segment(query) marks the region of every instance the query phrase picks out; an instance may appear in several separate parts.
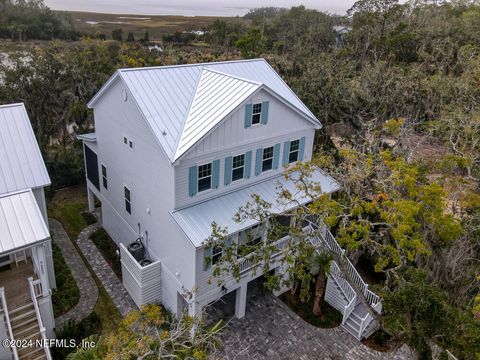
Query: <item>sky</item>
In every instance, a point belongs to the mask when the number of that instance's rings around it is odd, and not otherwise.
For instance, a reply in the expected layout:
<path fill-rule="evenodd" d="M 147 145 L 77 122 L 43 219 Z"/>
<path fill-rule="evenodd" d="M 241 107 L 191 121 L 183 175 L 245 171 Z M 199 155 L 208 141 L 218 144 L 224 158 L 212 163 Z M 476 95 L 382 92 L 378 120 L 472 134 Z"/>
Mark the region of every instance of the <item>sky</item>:
<path fill-rule="evenodd" d="M 303 4 L 308 8 L 312 8 L 327 12 L 339 14 L 344 14 L 353 4 L 356 0 L 304 0 L 302 1 L 294 0 L 205 0 L 125 0 L 44 0 L 45 4 L 51 8 L 57 10 L 66 10 L 121 14 L 164 15 L 180 15 L 191 16 L 198 15 L 227 16 L 244 15 L 251 8 L 268 6 L 285 7 L 297 6 Z"/>

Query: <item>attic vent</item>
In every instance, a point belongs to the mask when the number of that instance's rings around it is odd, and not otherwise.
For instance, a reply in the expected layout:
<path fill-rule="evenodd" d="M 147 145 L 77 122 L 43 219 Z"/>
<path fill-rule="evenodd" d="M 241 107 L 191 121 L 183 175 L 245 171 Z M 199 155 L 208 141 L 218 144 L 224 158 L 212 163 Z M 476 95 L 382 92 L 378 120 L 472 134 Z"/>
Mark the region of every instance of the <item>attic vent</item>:
<path fill-rule="evenodd" d="M 124 88 L 122 91 L 122 95 L 123 101 L 127 101 L 128 95 L 126 90 Z"/>

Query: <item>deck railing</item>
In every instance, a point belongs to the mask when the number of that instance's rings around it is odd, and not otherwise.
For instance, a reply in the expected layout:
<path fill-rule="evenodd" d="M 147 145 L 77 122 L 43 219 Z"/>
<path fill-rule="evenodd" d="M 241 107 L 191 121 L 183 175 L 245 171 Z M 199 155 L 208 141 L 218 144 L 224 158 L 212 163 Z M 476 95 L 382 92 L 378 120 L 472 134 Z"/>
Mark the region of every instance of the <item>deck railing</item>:
<path fill-rule="evenodd" d="M 255 256 L 253 252 L 239 259 L 240 274 L 247 272 L 259 264 L 261 262 Z M 275 251 L 271 257 L 273 258 L 277 256 L 284 250 L 287 248 L 288 241 L 292 238 L 290 236 L 286 236 L 271 244 L 275 247 Z"/>
<path fill-rule="evenodd" d="M 46 329 L 43 325 L 40 312 L 38 305 L 37 297 L 41 296 L 42 293 L 41 280 L 35 280 L 31 277 L 28 278 L 30 293 L 39 327 L 42 340 L 43 347 L 47 360 L 52 360 L 51 354 L 49 349 L 47 345 Z"/>
<path fill-rule="evenodd" d="M 1 309 L 4 313 L 5 321 L 9 339 L 11 340 L 11 345 L 12 343 L 11 349 L 13 357 L 14 360 L 18 360 L 19 359 L 17 349 L 15 345 L 11 323 L 8 311 L 8 309 L 5 296 L 4 287 L 0 288 L 0 303 Z"/>

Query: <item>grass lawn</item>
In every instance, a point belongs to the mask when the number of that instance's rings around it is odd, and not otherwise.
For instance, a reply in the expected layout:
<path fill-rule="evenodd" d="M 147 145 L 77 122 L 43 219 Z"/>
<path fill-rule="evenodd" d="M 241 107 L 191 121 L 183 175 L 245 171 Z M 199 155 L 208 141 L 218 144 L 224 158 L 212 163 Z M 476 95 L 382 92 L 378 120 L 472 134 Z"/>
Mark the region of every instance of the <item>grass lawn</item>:
<path fill-rule="evenodd" d="M 289 291 L 288 291 L 280 296 L 280 298 L 286 305 L 305 321 L 319 328 L 331 328 L 339 326 L 342 320 L 342 316 L 339 312 L 324 301 L 322 301 L 322 306 L 323 317 L 318 317 L 312 313 L 313 305 L 313 290 L 311 298 L 308 302 L 302 303 L 298 294 L 293 294 Z"/>
<path fill-rule="evenodd" d="M 122 278 L 120 257 L 117 255 L 117 251 L 119 251 L 119 249 L 115 243 L 103 228 L 101 228 L 91 235 L 91 239 L 100 251 L 107 262 L 108 262 L 112 269 L 119 278 L 120 279 Z"/>
<path fill-rule="evenodd" d="M 59 246 L 54 242 L 52 242 L 52 246 L 53 258 L 57 288 L 52 291 L 52 301 L 54 316 L 57 317 L 65 313 L 78 303 L 80 293 L 77 285 L 70 270 L 63 257 Z"/>
<path fill-rule="evenodd" d="M 76 240 L 79 233 L 88 225 L 86 217 L 81 214 L 87 207 L 87 197 L 85 185 L 84 185 L 57 190 L 49 202 L 48 207 L 49 216 L 58 220 L 62 223 L 66 231 L 93 277 L 99 289 L 99 297 L 96 305 L 93 311 L 98 317 L 102 325 L 102 331 L 108 331 L 116 329 L 117 325 L 122 319 L 120 314 L 103 287 L 101 283 L 77 246 Z"/>

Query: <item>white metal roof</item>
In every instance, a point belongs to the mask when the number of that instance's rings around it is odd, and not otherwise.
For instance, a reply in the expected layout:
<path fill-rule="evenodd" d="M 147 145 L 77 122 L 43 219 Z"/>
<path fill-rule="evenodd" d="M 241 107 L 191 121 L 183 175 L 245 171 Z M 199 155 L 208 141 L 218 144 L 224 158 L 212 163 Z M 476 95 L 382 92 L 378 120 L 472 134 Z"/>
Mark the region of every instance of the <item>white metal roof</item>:
<path fill-rule="evenodd" d="M 200 80 L 186 119 L 185 123 L 174 158 L 174 160 L 178 159 L 183 154 L 248 97 L 261 87 L 261 83 L 241 79 L 227 74 L 221 73 L 204 68 L 201 73 Z"/>
<path fill-rule="evenodd" d="M 6 253 L 24 248 L 35 243 L 48 239 L 50 235 L 41 212 L 35 199 L 31 189 L 23 191 L 0 195 L 0 254 Z"/>
<path fill-rule="evenodd" d="M 179 226 L 197 248 L 212 234 L 212 223 L 215 222 L 220 226 L 227 227 L 229 233 L 232 234 L 255 225 L 257 222 L 253 220 L 248 220 L 241 223 L 236 222 L 233 218 L 238 211 L 240 206 L 246 205 L 248 201 L 252 201 L 252 195 L 255 194 L 272 205 L 271 211 L 275 213 L 283 213 L 291 210 L 295 208 L 299 202 L 303 204 L 308 202 L 312 199 L 305 197 L 304 193 L 298 191 L 292 181 L 287 182 L 283 176 L 278 176 L 247 187 L 177 211 L 170 213 Z M 320 171 L 315 171 L 312 175 L 310 181 L 314 181 L 320 185 L 322 192 L 326 193 L 330 193 L 338 190 L 338 184 L 330 177 L 324 174 Z M 285 204 L 278 202 L 278 186 L 280 183 L 293 194 L 295 200 Z"/>
<path fill-rule="evenodd" d="M 77 135 L 77 137 L 80 141 L 81 140 L 88 142 L 96 142 L 96 133 L 87 133 L 85 134 L 81 134 Z"/>
<path fill-rule="evenodd" d="M 196 119 L 194 123 L 204 122 L 209 124 L 208 128 L 222 120 L 219 116 L 228 115 L 225 111 L 221 113 L 215 112 L 220 95 L 234 98 L 242 93 L 236 86 L 240 84 L 263 84 L 285 102 L 295 108 L 304 116 L 319 125 L 319 121 L 288 86 L 270 65 L 263 59 L 245 60 L 195 64 L 127 69 L 118 70 L 88 104 L 92 108 L 96 102 L 115 80 L 120 76 L 123 81 L 130 91 L 152 130 L 172 163 L 194 144 L 194 140 L 202 138 L 205 127 L 199 127 L 202 131 L 186 134 L 182 132 L 192 130 L 191 126 L 186 126 L 187 120 L 191 121 L 190 110 L 193 105 L 202 106 L 202 111 L 206 114 Z M 227 82 L 231 82 L 230 86 L 222 85 L 224 93 L 220 94 L 216 91 L 204 91 L 210 85 L 221 80 Z M 198 91 L 203 91 L 203 97 L 194 104 Z M 219 75 L 214 79 L 213 72 L 221 72 L 224 76 Z M 179 144 L 183 146 L 182 151 L 177 151 Z M 236 82 L 232 80 L 238 78 Z"/>
<path fill-rule="evenodd" d="M 8 193 L 29 188 L 41 187 L 50 185 L 50 180 L 24 105 L 23 103 L 0 106 L 0 194 Z"/>

